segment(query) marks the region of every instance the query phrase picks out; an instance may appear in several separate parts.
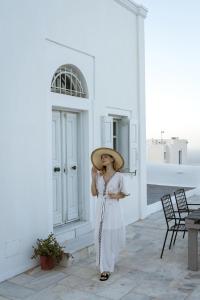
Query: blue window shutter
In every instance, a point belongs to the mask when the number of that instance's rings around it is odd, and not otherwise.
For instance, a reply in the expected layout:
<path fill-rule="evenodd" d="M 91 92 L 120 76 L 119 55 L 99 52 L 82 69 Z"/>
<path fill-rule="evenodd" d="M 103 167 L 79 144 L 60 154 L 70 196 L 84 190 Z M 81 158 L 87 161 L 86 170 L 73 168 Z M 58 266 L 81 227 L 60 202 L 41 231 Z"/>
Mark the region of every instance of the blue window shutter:
<path fill-rule="evenodd" d="M 130 172 L 134 172 L 137 168 L 138 163 L 137 165 L 138 159 L 137 161 L 138 149 L 138 141 L 137 143 L 138 137 L 138 128 L 137 123 L 134 119 L 130 119 L 129 124 L 129 170 Z"/>

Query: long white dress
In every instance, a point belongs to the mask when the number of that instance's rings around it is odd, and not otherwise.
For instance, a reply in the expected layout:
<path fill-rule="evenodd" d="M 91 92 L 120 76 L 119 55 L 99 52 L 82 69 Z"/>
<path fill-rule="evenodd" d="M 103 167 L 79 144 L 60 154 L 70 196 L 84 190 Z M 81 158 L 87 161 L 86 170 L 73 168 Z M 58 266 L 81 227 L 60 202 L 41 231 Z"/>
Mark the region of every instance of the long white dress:
<path fill-rule="evenodd" d="M 123 174 L 116 172 L 105 185 L 104 177 L 97 173 L 96 186 L 98 191 L 98 195 L 96 211 L 95 243 L 96 253 L 96 264 L 100 271 L 101 272 L 106 271 L 113 272 L 116 261 L 119 253 L 125 245 L 125 230 L 122 213 L 120 205 L 120 201 L 114 199 L 110 199 L 108 195 L 109 192 L 114 193 L 121 192 L 127 195 L 127 192 L 125 187 Z"/>

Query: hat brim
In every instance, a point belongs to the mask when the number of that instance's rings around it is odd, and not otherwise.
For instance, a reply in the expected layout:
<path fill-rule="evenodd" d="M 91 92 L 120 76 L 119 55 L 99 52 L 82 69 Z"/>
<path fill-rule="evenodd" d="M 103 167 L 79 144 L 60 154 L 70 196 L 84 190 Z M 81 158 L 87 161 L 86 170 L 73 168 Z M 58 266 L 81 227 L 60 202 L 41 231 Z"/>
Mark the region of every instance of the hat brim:
<path fill-rule="evenodd" d="M 103 154 L 107 154 L 113 157 L 114 159 L 114 167 L 115 171 L 117 171 L 123 168 L 124 164 L 124 160 L 120 153 L 115 150 L 111 148 L 102 147 L 94 150 L 91 155 L 91 160 L 94 167 L 99 170 L 102 170 L 103 167 L 101 158 Z"/>

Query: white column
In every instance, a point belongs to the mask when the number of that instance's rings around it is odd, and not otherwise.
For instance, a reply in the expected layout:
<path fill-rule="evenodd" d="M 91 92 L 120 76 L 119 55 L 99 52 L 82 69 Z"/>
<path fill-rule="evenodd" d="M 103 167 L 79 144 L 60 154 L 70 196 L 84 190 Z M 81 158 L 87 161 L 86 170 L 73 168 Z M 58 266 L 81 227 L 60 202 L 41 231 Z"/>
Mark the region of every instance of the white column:
<path fill-rule="evenodd" d="M 147 188 L 146 171 L 147 173 L 146 166 L 146 126 L 145 103 L 145 65 L 144 42 L 144 19 L 146 15 L 147 11 L 142 7 L 138 8 L 137 23 L 137 52 L 138 58 L 137 56 L 138 66 L 138 108 L 139 124 L 138 128 L 139 136 L 138 146 L 139 158 L 139 169 L 138 167 L 139 175 L 139 210 L 140 218 L 144 218 L 146 216 L 147 204 Z"/>

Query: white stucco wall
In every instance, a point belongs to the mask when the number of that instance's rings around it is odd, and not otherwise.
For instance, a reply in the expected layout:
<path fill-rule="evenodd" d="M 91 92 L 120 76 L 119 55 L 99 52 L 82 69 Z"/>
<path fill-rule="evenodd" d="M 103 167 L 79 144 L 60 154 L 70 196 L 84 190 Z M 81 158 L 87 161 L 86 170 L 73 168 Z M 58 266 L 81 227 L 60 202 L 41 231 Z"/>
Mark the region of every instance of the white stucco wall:
<path fill-rule="evenodd" d="M 147 146 L 147 160 L 150 161 L 161 163 L 164 163 L 164 152 L 166 149 L 166 145 L 162 144 L 154 144 L 148 143 Z"/>
<path fill-rule="evenodd" d="M 147 160 L 151 162 L 160 163 L 180 164 L 179 163 L 179 151 L 181 151 L 182 152 L 181 157 L 181 164 L 187 164 L 187 140 L 181 139 L 180 140 L 178 137 L 174 137 L 170 139 L 165 139 L 159 140 L 161 139 L 155 139 L 147 140 Z M 165 155 L 164 157 L 164 153 L 165 151 Z"/>
<path fill-rule="evenodd" d="M 182 164 L 187 164 L 187 142 L 185 141 L 177 141 L 179 142 L 175 142 L 168 145 L 169 161 L 172 164 L 179 164 L 179 151 L 182 151 Z"/>
<path fill-rule="evenodd" d="M 76 230 L 66 230 L 65 234 L 60 234 L 60 240 L 70 238 L 89 230 L 94 223 L 94 200 L 90 195 L 90 164 L 89 155 L 92 149 L 101 145 L 100 132 L 100 117 L 114 110 L 129 115 L 137 120 L 139 125 L 138 146 L 138 165 L 137 176 L 126 175 L 127 183 L 131 196 L 123 202 L 126 223 L 128 224 L 136 220 L 142 215 L 143 207 L 146 203 L 145 184 L 145 141 L 144 60 L 143 9 L 136 7 L 137 15 L 115 1 L 95 1 L 91 0 L 81 1 L 60 0 L 56 1 L 31 1 L 21 0 L 16 2 L 3 0 L 1 4 L 0 18 L 1 22 L 1 89 L 1 165 L 0 238 L 0 281 L 25 270 L 35 264 L 30 258 L 32 251 L 32 246 L 38 237 L 46 237 L 49 232 L 53 231 L 52 210 L 52 178 L 51 155 L 51 121 L 52 105 L 74 109 L 80 109 L 84 114 L 88 124 L 88 130 L 86 136 L 88 156 L 84 162 L 86 182 L 85 193 L 88 197 L 87 211 L 86 215 L 89 228 Z M 87 81 L 89 89 L 90 100 L 76 100 L 50 93 L 50 83 L 54 72 L 59 66 L 68 63 L 73 63 L 81 69 Z"/>

